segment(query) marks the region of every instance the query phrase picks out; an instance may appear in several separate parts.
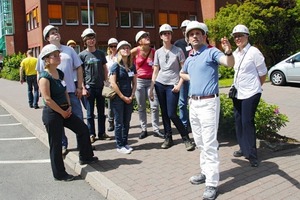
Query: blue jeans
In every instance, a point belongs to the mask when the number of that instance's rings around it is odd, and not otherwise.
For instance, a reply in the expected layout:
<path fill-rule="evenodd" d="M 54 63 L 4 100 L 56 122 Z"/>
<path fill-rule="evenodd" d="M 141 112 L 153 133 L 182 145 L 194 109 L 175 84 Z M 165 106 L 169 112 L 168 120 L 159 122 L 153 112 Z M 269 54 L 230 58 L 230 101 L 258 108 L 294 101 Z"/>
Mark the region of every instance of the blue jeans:
<path fill-rule="evenodd" d="M 77 116 L 77 117 L 83 121 L 83 114 L 81 105 L 80 101 L 75 94 L 76 93 L 68 93 L 70 100 L 72 108 L 72 113 Z M 65 134 L 65 131 L 63 131 L 62 134 L 62 146 L 67 147 L 68 147 L 68 139 Z M 77 145 L 78 143 L 78 137 L 77 139 Z"/>
<path fill-rule="evenodd" d="M 241 150 L 244 156 L 248 159 L 257 159 L 256 136 L 256 132 L 254 119 L 256 110 L 260 100 L 261 94 L 262 93 L 258 93 L 253 96 L 247 99 L 242 100 L 234 98 L 233 101 L 234 108 L 235 124 L 237 140 L 239 144 Z"/>
<path fill-rule="evenodd" d="M 86 103 L 87 115 L 87 123 L 89 130 L 90 137 L 91 136 L 96 136 L 95 125 L 95 120 L 94 122 L 95 117 L 94 112 L 95 104 L 96 102 L 96 106 L 98 117 L 98 137 L 99 137 L 105 134 L 105 122 L 106 118 L 105 113 L 105 99 L 102 95 L 102 88 L 94 88 L 92 87 L 88 89 L 89 95 L 86 99 L 87 99 Z"/>
<path fill-rule="evenodd" d="M 108 120 L 111 124 L 114 120 L 114 115 L 112 107 L 112 103 L 111 102 L 112 100 L 111 99 L 107 99 L 108 109 L 108 116 L 107 114 L 108 118 Z"/>
<path fill-rule="evenodd" d="M 179 96 L 179 93 L 173 93 L 172 90 L 174 86 L 172 85 L 164 85 L 158 82 L 155 82 L 155 88 L 158 98 L 161 110 L 162 118 L 163 122 L 164 130 L 166 137 L 171 137 L 172 133 L 171 122 L 172 121 L 181 135 L 182 139 L 186 140 L 188 137 L 188 132 L 185 128 L 178 116 L 177 113 L 177 108 Z"/>
<path fill-rule="evenodd" d="M 180 119 L 185 127 L 187 129 L 188 129 L 189 123 L 189 112 L 187 107 L 188 103 L 188 99 L 189 85 L 189 81 L 184 81 L 184 82 L 181 87 L 179 94 L 179 100 L 178 104 L 179 110 L 179 115 Z"/>
<path fill-rule="evenodd" d="M 128 134 L 130 125 L 131 117 L 133 110 L 133 103 L 127 104 L 117 96 L 111 102 L 112 108 L 114 113 L 115 133 L 116 146 L 119 148 L 123 147 L 128 144 Z"/>
<path fill-rule="evenodd" d="M 29 75 L 31 76 L 26 76 L 26 80 L 28 88 L 28 94 L 29 106 L 32 107 L 36 107 L 38 106 L 39 96 L 39 90 L 37 80 L 37 75 Z M 32 91 L 32 90 L 34 90 L 34 95 Z"/>

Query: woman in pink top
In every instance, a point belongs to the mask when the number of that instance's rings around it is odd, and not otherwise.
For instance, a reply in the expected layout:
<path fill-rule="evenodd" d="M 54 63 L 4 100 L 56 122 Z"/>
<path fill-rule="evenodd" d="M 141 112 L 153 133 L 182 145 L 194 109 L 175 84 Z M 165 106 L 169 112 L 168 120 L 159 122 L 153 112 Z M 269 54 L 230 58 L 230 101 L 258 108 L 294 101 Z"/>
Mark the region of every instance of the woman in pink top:
<path fill-rule="evenodd" d="M 138 105 L 139 118 L 141 126 L 142 131 L 138 138 L 142 139 L 148 136 L 147 129 L 147 121 L 146 104 L 146 100 L 149 99 L 150 104 L 152 124 L 153 130 L 153 135 L 156 137 L 164 137 L 164 134 L 160 132 L 159 127 L 159 104 L 156 93 L 154 96 L 154 100 L 152 102 L 149 98 L 149 95 L 153 70 L 152 66 L 153 64 L 154 55 L 155 51 L 150 45 L 151 44 L 150 39 L 149 33 L 144 31 L 139 31 L 136 35 L 135 39 L 138 44 L 138 46 L 132 49 L 131 53 L 135 63 L 137 72 L 137 88 L 135 94 Z"/>

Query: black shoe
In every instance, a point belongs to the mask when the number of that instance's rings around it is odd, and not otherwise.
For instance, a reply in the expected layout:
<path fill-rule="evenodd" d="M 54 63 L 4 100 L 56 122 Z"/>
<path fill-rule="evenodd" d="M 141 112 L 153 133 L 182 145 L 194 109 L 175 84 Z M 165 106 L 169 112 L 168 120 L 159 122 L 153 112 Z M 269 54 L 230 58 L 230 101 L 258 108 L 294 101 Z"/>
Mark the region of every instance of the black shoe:
<path fill-rule="evenodd" d="M 161 146 L 162 149 L 167 149 L 171 147 L 172 145 L 173 147 L 173 142 L 172 137 L 168 137 L 170 138 L 166 138 L 164 142 Z"/>
<path fill-rule="evenodd" d="M 64 181 L 68 182 L 74 180 L 75 177 L 73 175 L 67 174 L 67 175 L 61 178 L 53 178 L 57 181 Z"/>
<path fill-rule="evenodd" d="M 164 138 L 164 134 L 158 130 L 159 131 L 154 131 L 153 134 L 154 137 L 157 137 Z"/>
<path fill-rule="evenodd" d="M 233 154 L 234 157 L 239 157 L 243 156 L 243 154 L 241 150 L 237 150 L 239 151 L 235 151 Z"/>
<path fill-rule="evenodd" d="M 92 158 L 85 160 L 79 160 L 79 164 L 82 165 L 89 164 L 93 164 L 97 162 L 98 161 L 98 157 L 92 157 Z"/>
<path fill-rule="evenodd" d="M 33 109 L 37 109 L 41 108 L 37 105 L 33 107 L 35 108 Z"/>
<path fill-rule="evenodd" d="M 147 137 L 148 136 L 147 131 L 142 131 L 140 135 L 139 134 L 139 139 L 143 139 Z"/>
<path fill-rule="evenodd" d="M 107 130 L 107 131 L 112 132 L 110 131 L 114 131 L 114 122 L 109 122 L 109 126 Z"/>
<path fill-rule="evenodd" d="M 258 161 L 255 159 L 251 159 L 253 160 L 249 160 L 251 168 L 252 167 L 258 167 Z"/>
<path fill-rule="evenodd" d="M 33 108 L 33 105 L 29 105 L 30 108 Z"/>

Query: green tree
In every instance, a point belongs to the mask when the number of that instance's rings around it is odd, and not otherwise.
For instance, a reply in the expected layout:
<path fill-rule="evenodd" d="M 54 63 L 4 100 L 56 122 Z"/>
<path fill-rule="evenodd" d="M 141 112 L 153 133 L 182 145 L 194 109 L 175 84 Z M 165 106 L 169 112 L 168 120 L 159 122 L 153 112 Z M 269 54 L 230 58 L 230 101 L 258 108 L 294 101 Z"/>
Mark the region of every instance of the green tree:
<path fill-rule="evenodd" d="M 249 28 L 250 34 L 250 43 L 260 49 L 265 56 L 267 65 L 269 67 L 299 50 L 300 43 L 300 39 L 298 36 L 300 32 L 300 0 L 241 0 L 236 4 L 227 4 L 226 7 L 221 8 L 214 19 L 206 21 L 209 28 L 209 37 L 215 41 L 219 41 L 224 36 L 230 36 L 233 28 L 238 24 L 244 24 Z M 231 42 L 235 50 L 235 46 L 232 36 L 231 38 Z"/>

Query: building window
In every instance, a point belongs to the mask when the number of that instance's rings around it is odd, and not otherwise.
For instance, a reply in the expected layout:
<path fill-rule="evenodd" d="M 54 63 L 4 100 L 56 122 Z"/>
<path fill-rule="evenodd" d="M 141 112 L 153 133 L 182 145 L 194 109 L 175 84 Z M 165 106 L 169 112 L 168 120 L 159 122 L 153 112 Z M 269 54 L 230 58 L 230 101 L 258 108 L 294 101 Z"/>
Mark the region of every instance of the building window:
<path fill-rule="evenodd" d="M 30 23 L 30 14 L 28 13 L 27 12 L 26 17 L 27 29 L 28 31 L 31 30 Z"/>
<path fill-rule="evenodd" d="M 88 10 L 87 6 L 81 6 L 81 19 L 82 25 L 88 25 L 89 21 L 88 23 Z M 92 6 L 90 6 L 90 25 L 93 25 L 94 23 L 94 11 Z"/>
<path fill-rule="evenodd" d="M 146 12 L 144 15 L 145 23 L 145 27 L 148 28 L 154 28 L 154 17 L 152 13 L 150 12 Z"/>
<path fill-rule="evenodd" d="M 38 9 L 36 8 L 32 11 L 33 23 L 32 21 L 33 25 L 33 28 L 37 28 L 38 26 L 39 21 L 38 14 Z"/>
<path fill-rule="evenodd" d="M 163 24 L 168 23 L 168 18 L 166 17 L 168 17 L 167 13 L 163 13 L 161 11 L 159 14 L 159 26 L 161 26 Z"/>
<path fill-rule="evenodd" d="M 195 15 L 190 15 L 189 19 L 191 20 L 189 21 L 197 21 L 197 16 Z"/>
<path fill-rule="evenodd" d="M 133 27 L 136 28 L 142 28 L 143 26 L 143 16 L 142 12 L 138 12 L 134 11 L 132 14 L 132 19 Z"/>
<path fill-rule="evenodd" d="M 100 7 L 96 7 L 95 19 L 98 26 L 99 25 L 109 25 L 108 7 L 98 6 Z"/>
<path fill-rule="evenodd" d="M 65 23 L 68 25 L 78 25 L 79 23 L 78 11 L 78 7 L 77 6 L 67 5 L 65 7 Z"/>
<path fill-rule="evenodd" d="M 170 15 L 169 13 L 169 22 L 170 26 L 174 28 L 178 28 L 178 15 L 176 14 L 171 13 Z"/>
<path fill-rule="evenodd" d="M 57 4 L 48 4 L 48 14 L 49 22 L 50 24 L 61 25 L 62 23 L 62 6 Z"/>
<path fill-rule="evenodd" d="M 120 26 L 123 27 L 131 27 L 131 21 L 130 23 L 131 19 L 130 16 L 130 12 L 128 11 L 121 11 L 120 14 Z"/>

